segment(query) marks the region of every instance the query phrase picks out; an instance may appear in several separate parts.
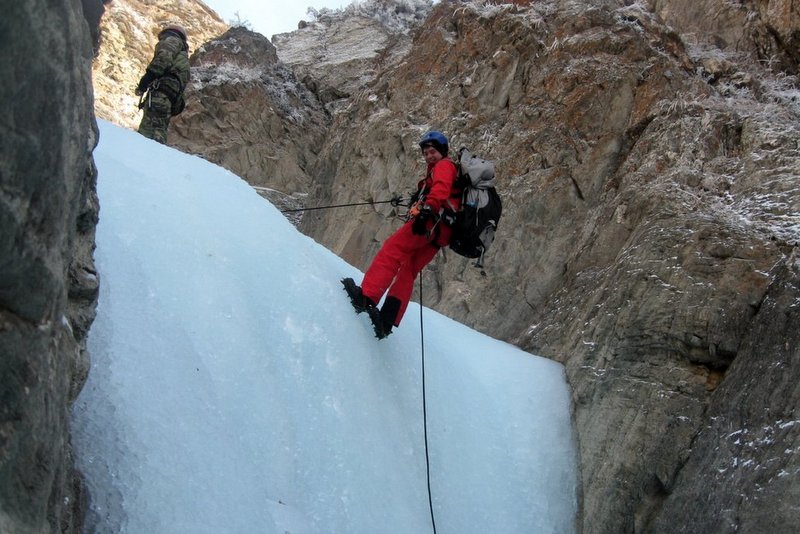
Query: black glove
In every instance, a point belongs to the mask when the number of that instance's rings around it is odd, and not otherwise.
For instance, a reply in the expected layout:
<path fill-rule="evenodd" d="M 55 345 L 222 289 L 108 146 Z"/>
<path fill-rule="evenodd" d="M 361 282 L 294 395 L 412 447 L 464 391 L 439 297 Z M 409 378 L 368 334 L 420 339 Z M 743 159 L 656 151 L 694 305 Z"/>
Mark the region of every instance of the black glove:
<path fill-rule="evenodd" d="M 147 70 L 140 80 L 135 92 L 136 95 L 141 95 L 145 93 L 148 87 L 154 79 L 155 80 L 158 76 L 150 70 Z"/>
<path fill-rule="evenodd" d="M 427 225 L 428 220 L 432 218 L 433 214 L 431 208 L 427 204 L 422 206 L 418 214 L 414 219 L 412 223 L 412 232 L 416 235 L 427 235 L 428 232 Z"/>

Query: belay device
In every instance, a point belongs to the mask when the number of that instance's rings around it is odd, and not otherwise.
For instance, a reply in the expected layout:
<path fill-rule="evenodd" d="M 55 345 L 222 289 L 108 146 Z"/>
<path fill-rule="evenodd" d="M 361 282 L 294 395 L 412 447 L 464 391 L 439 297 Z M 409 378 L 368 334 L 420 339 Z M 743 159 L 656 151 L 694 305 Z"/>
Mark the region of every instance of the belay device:
<path fill-rule="evenodd" d="M 471 154 L 468 149 L 461 147 L 458 152 L 457 164 L 458 172 L 458 183 L 463 189 L 461 210 L 455 213 L 455 219 L 451 226 L 453 231 L 449 247 L 459 255 L 477 260 L 474 266 L 482 268 L 485 254 L 492 244 L 502 211 L 502 202 L 495 188 L 496 180 L 494 163 L 477 157 Z"/>

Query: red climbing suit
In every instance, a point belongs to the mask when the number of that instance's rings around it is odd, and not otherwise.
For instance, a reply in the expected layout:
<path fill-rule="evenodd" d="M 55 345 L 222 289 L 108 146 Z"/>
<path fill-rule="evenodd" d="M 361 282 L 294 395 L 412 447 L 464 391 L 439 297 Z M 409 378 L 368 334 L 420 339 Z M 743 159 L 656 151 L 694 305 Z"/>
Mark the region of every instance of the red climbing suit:
<path fill-rule="evenodd" d="M 442 218 L 437 222 L 432 219 L 427 221 L 428 235 L 417 235 L 412 232 L 412 218 L 386 240 L 366 272 L 361 286 L 364 296 L 378 303 L 388 288 L 387 303 L 392 297 L 399 302 L 399 308 L 392 324 L 398 326 L 405 312 L 412 293 L 415 280 L 419 273 L 435 256 L 439 248 L 448 245 L 452 231 Z M 425 178 L 419 182 L 420 197 L 426 205 L 430 206 L 432 213 L 440 215 L 446 207 L 455 212 L 460 208 L 461 194 L 453 190 L 457 174 L 455 164 L 448 158 L 444 158 L 428 166 Z"/>

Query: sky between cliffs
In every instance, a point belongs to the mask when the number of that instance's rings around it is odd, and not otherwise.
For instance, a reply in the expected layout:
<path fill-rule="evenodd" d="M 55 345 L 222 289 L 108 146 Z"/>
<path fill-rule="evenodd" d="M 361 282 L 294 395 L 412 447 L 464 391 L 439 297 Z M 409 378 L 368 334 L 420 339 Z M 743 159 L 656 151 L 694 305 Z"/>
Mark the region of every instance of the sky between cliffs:
<path fill-rule="evenodd" d="M 276 34 L 294 31 L 301 20 L 308 20 L 307 11 L 310 6 L 316 9 L 326 8 L 335 9 L 349 5 L 353 0 L 301 0 L 297 1 L 275 0 L 204 0 L 204 3 L 213 9 L 227 22 L 235 21 L 237 12 L 239 20 L 249 22 L 253 30 L 262 34 L 270 39 Z"/>
<path fill-rule="evenodd" d="M 562 366 L 478 333 L 429 309 L 424 309 L 426 420 L 423 416 L 422 362 L 418 305 L 412 303 L 403 324 L 385 340 L 375 340 L 367 316 L 355 314 L 338 280 L 345 275 L 361 280 L 360 272 L 297 230 L 245 182 L 221 168 L 101 121 L 99 146 L 95 152 L 101 208 L 95 256 L 101 279 L 101 296 L 88 343 L 92 362 L 89 379 L 74 406 L 73 437 L 77 461 L 92 495 L 87 531 L 125 533 L 162 532 L 222 533 L 423 533 L 432 531 L 428 496 L 424 420 L 427 424 L 431 496 L 438 533 L 571 533 L 576 511 L 575 449 L 569 419 L 569 395 Z"/>

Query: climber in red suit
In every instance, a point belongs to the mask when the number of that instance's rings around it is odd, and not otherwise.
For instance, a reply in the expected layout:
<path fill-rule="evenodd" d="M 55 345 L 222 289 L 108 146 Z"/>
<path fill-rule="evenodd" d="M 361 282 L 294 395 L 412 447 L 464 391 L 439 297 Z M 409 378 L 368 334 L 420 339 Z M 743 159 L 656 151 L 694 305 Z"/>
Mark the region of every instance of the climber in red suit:
<path fill-rule="evenodd" d="M 409 220 L 385 241 L 366 272 L 360 287 L 355 285 L 351 279 L 342 280 L 357 312 L 367 311 L 373 323 L 377 337 L 382 338 L 390 334 L 393 326 L 398 326 L 404 314 L 411 296 L 416 278 L 422 269 L 433 259 L 440 248 L 449 244 L 451 228 L 447 221 L 448 215 L 460 209 L 461 193 L 455 190 L 457 171 L 454 162 L 448 158 L 448 140 L 441 132 L 432 131 L 425 134 L 419 142 L 427 167 L 426 176 L 419 182 L 409 214 Z M 376 307 L 385 292 L 386 297 L 380 311 Z"/>

